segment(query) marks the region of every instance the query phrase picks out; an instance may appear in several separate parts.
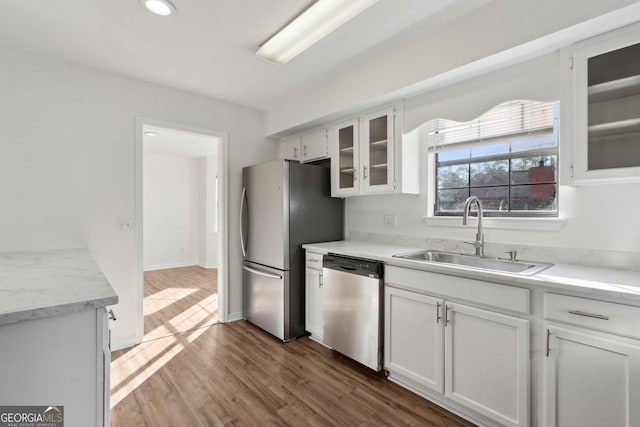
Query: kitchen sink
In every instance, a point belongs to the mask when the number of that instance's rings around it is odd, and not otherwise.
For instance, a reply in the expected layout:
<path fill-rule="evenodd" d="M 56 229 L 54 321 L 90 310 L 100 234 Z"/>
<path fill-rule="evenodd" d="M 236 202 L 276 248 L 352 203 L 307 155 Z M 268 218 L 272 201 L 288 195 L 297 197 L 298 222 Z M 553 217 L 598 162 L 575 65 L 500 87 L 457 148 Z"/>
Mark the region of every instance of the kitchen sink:
<path fill-rule="evenodd" d="M 396 258 L 404 259 L 428 263 L 447 264 L 462 268 L 473 269 L 477 269 L 522 275 L 532 275 L 540 272 L 552 266 L 553 264 L 522 261 L 515 261 L 497 258 L 484 257 L 431 250 L 424 250 L 401 254 L 392 255 Z"/>

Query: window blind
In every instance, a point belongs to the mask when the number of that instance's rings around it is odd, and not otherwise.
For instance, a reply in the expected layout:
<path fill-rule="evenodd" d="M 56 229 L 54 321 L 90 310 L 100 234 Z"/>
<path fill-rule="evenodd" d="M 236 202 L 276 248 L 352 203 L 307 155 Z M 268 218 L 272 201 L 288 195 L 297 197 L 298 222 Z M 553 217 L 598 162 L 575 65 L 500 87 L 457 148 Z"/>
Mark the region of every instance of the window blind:
<path fill-rule="evenodd" d="M 538 139 L 542 136 L 554 134 L 554 125 L 557 119 L 557 103 L 526 100 L 512 100 L 495 107 L 476 119 L 466 122 L 460 122 L 444 119 L 436 119 L 429 121 L 427 127 L 429 144 L 429 149 L 433 151 L 439 151 L 455 149 L 472 144 L 492 143 L 517 139 L 522 142 L 528 139 Z"/>

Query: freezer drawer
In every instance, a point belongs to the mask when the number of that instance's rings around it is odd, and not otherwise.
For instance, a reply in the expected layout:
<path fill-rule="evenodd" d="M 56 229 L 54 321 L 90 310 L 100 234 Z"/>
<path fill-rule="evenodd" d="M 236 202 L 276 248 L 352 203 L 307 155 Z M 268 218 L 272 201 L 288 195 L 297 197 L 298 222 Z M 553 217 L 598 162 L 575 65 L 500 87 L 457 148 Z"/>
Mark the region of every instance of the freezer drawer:
<path fill-rule="evenodd" d="M 243 292 L 244 310 L 244 315 L 247 320 L 282 340 L 289 340 L 288 323 L 285 314 L 285 298 L 289 285 L 289 272 L 266 267 L 261 265 L 248 262 L 243 263 L 243 280 L 244 288 Z"/>

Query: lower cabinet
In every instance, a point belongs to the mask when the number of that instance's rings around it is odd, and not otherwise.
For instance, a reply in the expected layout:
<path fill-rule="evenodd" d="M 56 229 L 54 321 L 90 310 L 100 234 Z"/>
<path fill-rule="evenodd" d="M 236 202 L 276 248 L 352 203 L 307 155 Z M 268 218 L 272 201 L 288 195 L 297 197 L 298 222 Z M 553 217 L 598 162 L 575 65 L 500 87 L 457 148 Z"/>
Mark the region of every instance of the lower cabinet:
<path fill-rule="evenodd" d="M 385 366 L 391 378 L 398 377 L 414 389 L 440 394 L 443 399 L 470 409 L 501 425 L 510 426 L 529 426 L 529 321 L 515 317 L 447 301 L 418 293 L 385 286 Z"/>
<path fill-rule="evenodd" d="M 64 408 L 64 426 L 109 426 L 110 396 L 110 358 L 108 320 L 105 308 L 101 307 L 8 324 L 0 326 L 0 377 L 2 381 L 0 388 L 0 401 L 2 405 L 58 405 Z"/>
<path fill-rule="evenodd" d="M 311 334 L 311 338 L 319 342 L 323 343 L 323 305 L 322 260 L 322 254 L 314 253 L 307 253 L 306 268 L 305 295 L 305 330 Z"/>
<path fill-rule="evenodd" d="M 591 333 L 587 330 L 579 331 L 547 325 L 546 331 L 545 378 L 544 387 L 545 427 L 618 427 L 640 426 L 640 345 L 634 345 L 621 341 L 613 336 L 609 339 L 605 337 Z"/>

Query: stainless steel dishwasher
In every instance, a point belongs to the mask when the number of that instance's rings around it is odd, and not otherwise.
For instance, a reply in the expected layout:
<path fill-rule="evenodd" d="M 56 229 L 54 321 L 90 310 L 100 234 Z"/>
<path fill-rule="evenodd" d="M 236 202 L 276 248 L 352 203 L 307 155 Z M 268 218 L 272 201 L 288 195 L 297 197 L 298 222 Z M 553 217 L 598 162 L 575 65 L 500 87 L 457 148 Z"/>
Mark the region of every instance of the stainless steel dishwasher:
<path fill-rule="evenodd" d="M 383 295 L 383 264 L 375 261 L 342 256 L 333 254 L 324 255 L 323 264 L 323 315 L 324 319 L 323 340 L 326 345 L 378 372 L 382 367 L 383 330 L 382 319 Z"/>

